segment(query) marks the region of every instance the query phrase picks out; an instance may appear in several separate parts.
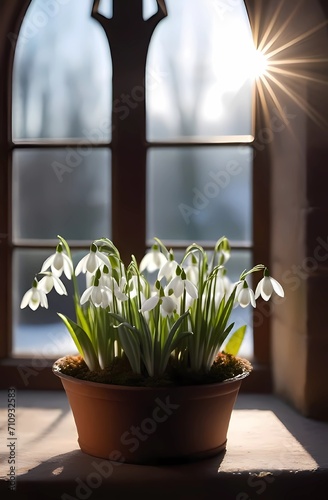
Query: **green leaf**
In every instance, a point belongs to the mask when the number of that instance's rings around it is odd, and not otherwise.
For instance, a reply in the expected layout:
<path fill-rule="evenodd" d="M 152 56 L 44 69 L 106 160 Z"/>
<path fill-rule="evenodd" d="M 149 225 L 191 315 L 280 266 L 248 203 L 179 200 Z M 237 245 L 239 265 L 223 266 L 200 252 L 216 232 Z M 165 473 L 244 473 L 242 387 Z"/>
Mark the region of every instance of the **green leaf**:
<path fill-rule="evenodd" d="M 244 339 L 244 338 L 246 331 L 246 324 L 238 329 L 233 333 L 226 346 L 225 347 L 224 351 L 229 354 L 236 355 L 238 354 L 239 350 Z"/>
<path fill-rule="evenodd" d="M 99 364 L 97 356 L 93 345 L 89 337 L 85 331 L 81 327 L 61 313 L 57 313 L 64 323 L 68 330 L 77 348 L 81 355 L 84 359 L 88 367 L 91 371 L 99 369 Z"/>

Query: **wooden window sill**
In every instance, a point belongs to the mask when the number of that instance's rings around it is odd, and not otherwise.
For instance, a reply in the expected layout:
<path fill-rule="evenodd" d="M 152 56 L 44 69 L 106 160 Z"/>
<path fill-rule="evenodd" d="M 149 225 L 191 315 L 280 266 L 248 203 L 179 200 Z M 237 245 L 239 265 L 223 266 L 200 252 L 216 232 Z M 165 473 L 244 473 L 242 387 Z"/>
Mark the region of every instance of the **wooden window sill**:
<path fill-rule="evenodd" d="M 233 412 L 228 435 L 227 451 L 214 458 L 187 464 L 160 466 L 141 466 L 115 463 L 94 458 L 82 453 L 78 447 L 74 421 L 64 391 L 16 391 L 16 440 L 15 445 L 16 493 L 13 498 L 35 498 L 36 492 L 40 492 L 40 498 L 70 500 L 74 499 L 103 498 L 184 499 L 208 499 L 219 498 L 239 500 L 250 500 L 256 498 L 274 499 L 281 498 L 295 499 L 322 498 L 319 493 L 322 489 L 327 491 L 328 481 L 328 423 L 311 420 L 301 416 L 283 402 L 272 395 L 240 394 Z M 0 485 L 1 498 L 9 498 L 8 463 L 7 403 L 7 391 L 0 391 L 0 398 L 2 458 Z M 195 423 L 195 433 L 201 431 Z"/>

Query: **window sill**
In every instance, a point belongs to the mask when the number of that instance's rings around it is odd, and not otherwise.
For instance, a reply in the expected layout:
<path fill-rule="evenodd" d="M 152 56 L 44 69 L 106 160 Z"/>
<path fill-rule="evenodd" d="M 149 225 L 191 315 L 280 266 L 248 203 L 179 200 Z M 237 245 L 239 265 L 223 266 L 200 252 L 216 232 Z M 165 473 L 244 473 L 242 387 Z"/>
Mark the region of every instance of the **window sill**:
<path fill-rule="evenodd" d="M 240 394 L 231 420 L 228 437 L 227 451 L 212 459 L 181 465 L 155 466 L 140 466 L 107 462 L 89 456 L 79 451 L 74 421 L 65 394 L 61 391 L 50 392 L 40 391 L 16 391 L 16 430 L 16 498 L 35 498 L 36 487 L 43 498 L 64 499 L 90 498 L 94 491 L 97 498 L 128 498 L 138 492 L 138 498 L 175 499 L 187 498 L 203 500 L 222 497 L 224 491 L 224 500 L 252 500 L 265 492 L 264 499 L 286 498 L 291 499 L 322 498 L 318 492 L 328 488 L 328 423 L 315 421 L 302 417 L 280 400 L 270 395 Z M 0 491 L 7 492 L 9 485 L 5 475 L 9 472 L 8 457 L 9 447 L 1 454 L 5 459 L 1 474 Z M 2 390 L 0 410 L 2 423 L 7 420 L 7 392 Z M 107 477 L 100 476 L 94 465 L 106 462 Z M 7 441 L 7 430 L 2 426 L 2 437 Z"/>

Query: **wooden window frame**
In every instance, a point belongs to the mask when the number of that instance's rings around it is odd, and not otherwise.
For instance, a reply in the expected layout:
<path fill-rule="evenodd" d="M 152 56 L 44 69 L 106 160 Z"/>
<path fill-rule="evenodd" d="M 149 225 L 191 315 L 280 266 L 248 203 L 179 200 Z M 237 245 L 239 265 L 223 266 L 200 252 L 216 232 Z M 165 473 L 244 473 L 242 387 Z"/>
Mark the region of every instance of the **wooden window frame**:
<path fill-rule="evenodd" d="M 9 385 L 24 389 L 56 389 L 61 387 L 57 378 L 52 376 L 51 367 L 54 359 L 43 359 L 39 356 L 27 358 L 16 358 L 11 356 L 11 336 L 12 296 L 11 288 L 12 274 L 12 258 L 14 249 L 28 246 L 13 245 L 11 213 L 11 187 L 12 155 L 14 148 L 31 147 L 66 147 L 67 143 L 55 143 L 44 141 L 40 144 L 20 142 L 14 145 L 12 138 L 12 77 L 15 41 L 31 0 L 5 0 L 0 6 L 0 62 L 2 70 L 0 77 L 0 108 L 2 112 L 0 116 L 0 198 L 1 202 L 0 221 L 0 256 L 2 283 L 0 290 L 0 388 L 5 389 Z M 122 125 L 113 112 L 113 123 L 115 127 L 111 144 L 99 144 L 98 147 L 110 147 L 112 151 L 113 239 L 120 249 L 127 249 L 121 254 L 124 260 L 129 259 L 131 246 L 138 259 L 143 255 L 147 245 L 146 238 L 146 216 L 145 201 L 137 215 L 138 224 L 131 222 L 131 214 L 141 198 L 146 200 L 146 155 L 148 149 L 157 147 L 210 146 L 245 145 L 245 142 L 235 143 L 209 143 L 184 141 L 176 142 L 147 142 L 145 128 L 136 132 L 135 124 L 141 119 L 131 112 L 131 121 L 124 121 L 124 127 L 129 127 L 134 133 L 129 135 L 133 141 L 132 147 L 126 148 L 119 131 Z M 270 211 L 268 194 L 270 183 L 269 154 L 266 148 L 256 152 L 253 165 L 253 258 L 255 262 L 269 263 L 270 235 Z M 263 312 L 254 331 L 254 373 L 243 385 L 244 391 L 271 392 L 270 349 L 270 315 Z M 140 160 L 137 167 L 131 173 L 130 183 L 131 189 L 127 193 L 126 173 L 119 165 L 136 164 L 136 155 Z M 113 101 L 116 97 L 115 92 L 124 92 L 120 86 L 121 75 L 116 72 L 113 78 Z M 131 76 L 136 84 L 143 81 L 144 71 L 140 72 L 140 68 L 132 68 Z M 122 214 L 120 202 L 120 191 L 123 185 L 129 205 Z M 256 105 L 255 131 L 260 130 L 260 124 L 264 122 L 260 111 L 260 107 Z M 114 62 L 117 42 L 112 40 L 110 45 Z M 112 20 L 103 21 L 95 10 L 92 16 L 102 22 L 112 22 Z M 145 102 L 136 111 L 145 115 Z M 76 143 L 72 141 L 71 147 L 81 146 L 80 138 Z M 246 7 L 253 3 L 253 0 L 247 0 Z M 43 244 L 41 248 L 54 248 Z M 140 220 L 144 221 L 143 227 L 140 226 Z M 159 20 L 164 16 L 159 12 Z M 157 19 L 150 31 L 155 28 Z M 95 1 L 94 6 L 100 3 Z"/>

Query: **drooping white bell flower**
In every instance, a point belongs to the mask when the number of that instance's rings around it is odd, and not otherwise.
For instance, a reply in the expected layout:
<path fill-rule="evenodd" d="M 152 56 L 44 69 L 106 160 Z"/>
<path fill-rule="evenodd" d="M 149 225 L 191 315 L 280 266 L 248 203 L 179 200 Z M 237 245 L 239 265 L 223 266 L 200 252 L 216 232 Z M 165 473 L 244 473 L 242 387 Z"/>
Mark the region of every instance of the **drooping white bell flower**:
<path fill-rule="evenodd" d="M 170 258 L 166 260 L 164 264 L 160 269 L 158 275 L 158 280 L 161 280 L 164 276 L 169 282 L 175 274 L 175 272 L 178 266 L 178 264 L 174 259 L 173 252 L 170 252 Z"/>
<path fill-rule="evenodd" d="M 169 295 L 171 290 L 172 290 L 175 297 L 179 298 L 183 293 L 185 289 L 187 293 L 192 299 L 197 299 L 198 295 L 198 291 L 195 285 L 189 280 L 186 277 L 185 271 L 178 266 L 176 271 L 176 275 L 165 288 L 166 295 Z"/>
<path fill-rule="evenodd" d="M 76 267 L 75 273 L 77 277 L 81 272 L 84 273 L 88 272 L 92 274 L 95 273 L 98 268 L 102 265 L 106 265 L 110 273 L 111 266 L 110 262 L 107 256 L 98 250 L 98 247 L 93 243 L 90 248 L 90 252 L 80 260 Z"/>
<path fill-rule="evenodd" d="M 241 284 L 237 286 L 236 295 L 236 301 L 242 308 L 246 308 L 250 303 L 254 308 L 256 307 L 256 303 L 254 293 L 252 289 L 248 287 L 246 280 L 244 280 Z"/>
<path fill-rule="evenodd" d="M 32 286 L 24 295 L 21 302 L 20 307 L 22 309 L 28 306 L 34 311 L 41 305 L 41 307 L 48 308 L 48 302 L 46 294 L 43 290 L 38 288 L 38 283 L 37 279 L 34 279 Z"/>
<path fill-rule="evenodd" d="M 271 298 L 272 293 L 275 292 L 279 297 L 284 297 L 284 292 L 283 288 L 278 281 L 271 277 L 267 268 L 264 271 L 264 277 L 260 281 L 257 286 L 255 292 L 255 297 L 256 299 L 261 295 L 264 300 L 267 301 Z"/>
<path fill-rule="evenodd" d="M 143 301 L 142 306 L 140 310 L 142 312 L 148 312 L 156 307 L 159 302 L 161 311 L 163 316 L 171 315 L 177 308 L 177 303 L 172 296 L 167 296 L 163 295 L 163 290 L 161 286 L 154 295 L 147 299 Z"/>
<path fill-rule="evenodd" d="M 82 305 L 89 301 L 90 301 L 97 307 L 104 306 L 106 308 L 109 302 L 109 297 L 106 295 L 109 293 L 109 289 L 108 292 L 105 287 L 102 286 L 98 283 L 97 285 L 93 285 L 86 289 L 83 293 L 80 299 L 80 304 Z"/>
<path fill-rule="evenodd" d="M 62 281 L 56 276 L 50 272 L 45 272 L 43 278 L 42 277 L 38 284 L 38 289 L 44 291 L 47 295 L 54 288 L 59 295 L 67 295 L 67 292 L 65 287 Z"/>
<path fill-rule="evenodd" d="M 140 268 L 140 272 L 146 270 L 150 273 L 154 272 L 160 269 L 167 261 L 166 257 L 164 255 L 160 250 L 158 246 L 159 245 L 153 245 L 151 250 L 142 258 L 139 268 Z"/>
<path fill-rule="evenodd" d="M 55 254 L 53 254 L 45 260 L 41 268 L 41 273 L 47 271 L 50 267 L 52 272 L 54 276 L 60 277 L 63 271 L 67 279 L 71 279 L 72 274 L 73 270 L 73 266 L 71 261 L 69 257 L 63 252 L 63 248 L 61 242 L 57 246 Z"/>

